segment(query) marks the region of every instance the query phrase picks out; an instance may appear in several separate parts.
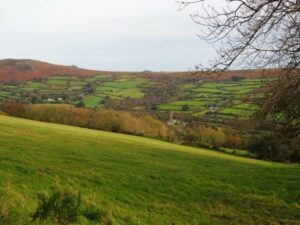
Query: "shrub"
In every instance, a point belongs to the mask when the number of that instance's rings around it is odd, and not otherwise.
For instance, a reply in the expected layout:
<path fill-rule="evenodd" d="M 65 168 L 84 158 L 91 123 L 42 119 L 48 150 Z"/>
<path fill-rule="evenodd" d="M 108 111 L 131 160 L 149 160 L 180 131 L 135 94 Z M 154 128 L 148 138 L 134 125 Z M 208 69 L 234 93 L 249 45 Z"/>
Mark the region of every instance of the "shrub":
<path fill-rule="evenodd" d="M 67 225 L 73 223 L 78 222 L 79 217 L 80 213 L 80 209 L 79 211 L 81 200 L 79 192 L 77 194 L 71 191 L 67 190 L 54 190 L 50 195 L 43 193 L 38 194 L 38 206 L 35 212 L 31 216 L 33 222 L 39 222 L 41 223 L 50 221 L 58 225 Z"/>
<path fill-rule="evenodd" d="M 112 224 L 113 222 L 111 214 L 103 210 L 99 206 L 99 204 L 92 201 L 82 201 L 80 193 L 75 191 L 69 190 L 62 190 L 55 188 L 49 193 L 42 193 L 38 194 L 38 204 L 37 208 L 34 213 L 30 217 L 32 222 L 40 224 L 55 224 L 59 225 L 80 224 L 80 222 L 88 220 L 89 222 L 98 224 L 99 223 L 106 225 Z M 11 225 L 6 223 L 2 224 L 1 221 L 1 203 L 0 206 L 0 225 Z M 2 211 L 6 214 L 6 208 Z M 20 225 L 15 223 L 10 224 L 13 225 Z"/>

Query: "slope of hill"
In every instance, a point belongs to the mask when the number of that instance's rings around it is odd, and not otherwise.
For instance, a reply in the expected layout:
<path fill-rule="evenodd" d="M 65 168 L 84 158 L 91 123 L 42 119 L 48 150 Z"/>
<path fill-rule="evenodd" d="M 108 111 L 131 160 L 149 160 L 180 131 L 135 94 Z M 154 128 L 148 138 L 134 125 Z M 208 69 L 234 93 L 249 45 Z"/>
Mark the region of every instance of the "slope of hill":
<path fill-rule="evenodd" d="M 9 203 L 17 208 L 19 218 L 27 218 L 36 206 L 36 194 L 41 191 L 47 190 L 55 184 L 76 189 L 82 193 L 83 199 L 97 205 L 110 214 L 114 224 L 244 224 L 299 224 L 300 218 L 300 170 L 299 165 L 291 165 L 277 164 L 222 154 L 206 150 L 172 144 L 151 139 L 85 129 L 0 116 L 0 222 L 5 213 L 10 210 L 4 200 L 9 198 Z M 95 222 L 91 222 L 83 218 L 82 224 L 102 224 Z"/>
<path fill-rule="evenodd" d="M 255 112 L 257 107 L 256 102 L 263 94 L 261 93 L 266 86 L 276 79 L 271 77 L 276 74 L 276 70 L 268 70 L 264 73 L 258 70 L 242 71 L 231 71 L 221 74 L 189 73 L 179 72 L 168 73 L 142 72 L 142 73 L 90 71 L 73 67 L 59 66 L 31 60 L 1 60 L 0 65 L 0 104 L 9 101 L 19 101 L 25 103 L 64 103 L 74 105 L 80 104 L 89 108 L 104 107 L 127 110 L 156 110 L 162 112 L 175 111 L 179 113 L 187 113 L 216 122 L 226 122 L 240 117 L 246 119 Z M 18 81 L 8 83 L 3 81 Z"/>
<path fill-rule="evenodd" d="M 4 82 L 15 81 L 19 82 L 29 80 L 36 78 L 43 78 L 54 75 L 68 75 L 89 76 L 99 74 L 99 71 L 88 70 L 79 68 L 75 66 L 64 66 L 51 64 L 39 61 L 26 59 L 27 60 L 4 59 L 6 60 L 0 60 L 0 83 Z"/>
<path fill-rule="evenodd" d="M 140 73 L 124 72 L 110 72 L 86 70 L 68 66 L 60 66 L 32 60 L 17 60 L 9 59 L 0 61 L 0 104 L 7 101 L 16 100 L 25 103 L 51 103 L 55 102 L 76 105 L 82 100 L 82 105 L 90 108 L 108 106 L 118 109 L 132 110 L 136 109 L 145 110 L 154 109 L 165 112 L 170 110 L 192 114 L 198 117 L 207 117 L 210 121 L 221 122 L 235 119 L 239 117 L 247 118 L 256 111 L 257 105 L 253 104 L 262 96 L 261 92 L 268 84 L 276 79 L 277 70 L 268 70 L 264 72 L 259 70 L 252 70 L 230 71 L 216 74 L 179 72 L 166 73 L 162 72 L 144 72 Z"/>

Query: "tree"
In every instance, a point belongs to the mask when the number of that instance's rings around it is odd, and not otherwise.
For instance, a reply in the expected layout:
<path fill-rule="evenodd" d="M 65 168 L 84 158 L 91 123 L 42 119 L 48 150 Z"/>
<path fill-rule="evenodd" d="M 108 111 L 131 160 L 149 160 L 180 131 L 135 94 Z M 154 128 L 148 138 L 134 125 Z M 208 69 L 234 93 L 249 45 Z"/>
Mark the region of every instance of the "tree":
<path fill-rule="evenodd" d="M 95 92 L 96 88 L 96 84 L 91 82 L 90 82 L 84 87 L 84 91 L 89 94 L 91 94 Z"/>
<path fill-rule="evenodd" d="M 264 100 L 262 110 L 260 115 L 263 119 L 273 123 L 275 127 L 275 139 L 281 142 L 289 142 L 289 146 L 294 148 L 293 157 L 300 158 L 300 152 L 296 152 L 300 147 L 300 50 L 300 0 L 262 0 L 258 1 L 250 0 L 224 0 L 222 6 L 214 6 L 210 5 L 208 0 L 188 0 L 178 2 L 183 9 L 191 5 L 201 5 L 203 11 L 195 13 L 191 15 L 193 21 L 203 27 L 203 31 L 199 35 L 199 37 L 213 43 L 219 42 L 219 47 L 217 47 L 217 56 L 211 63 L 209 70 L 216 71 L 223 71 L 232 68 L 280 68 L 280 75 L 277 82 L 272 83 L 269 93 Z M 201 66 L 197 66 L 198 69 L 208 69 Z"/>
<path fill-rule="evenodd" d="M 35 94 L 34 96 L 32 96 L 30 101 L 32 104 L 36 104 L 39 103 L 40 100 L 39 99 Z"/>
<path fill-rule="evenodd" d="M 214 7 L 208 4 L 206 0 L 192 0 L 188 1 L 179 1 L 180 5 L 184 8 L 192 4 L 196 4 L 202 2 L 203 13 L 196 13 L 191 16 L 194 21 L 205 28 L 199 36 L 200 37 L 211 42 L 223 41 L 217 51 L 218 55 L 212 66 L 213 69 L 224 70 L 231 68 L 233 66 L 242 65 L 266 68 L 272 66 L 278 66 L 286 68 L 298 68 L 300 61 L 299 57 L 300 45 L 300 29 L 299 25 L 300 21 L 300 0 L 263 0 L 259 1 L 247 0 L 235 0 L 223 1 L 222 7 Z"/>
<path fill-rule="evenodd" d="M 182 106 L 182 111 L 189 111 L 190 110 L 190 106 L 187 104 L 183 105 Z"/>
<path fill-rule="evenodd" d="M 75 106 L 78 108 L 82 108 L 85 107 L 85 103 L 83 101 L 79 101 Z"/>

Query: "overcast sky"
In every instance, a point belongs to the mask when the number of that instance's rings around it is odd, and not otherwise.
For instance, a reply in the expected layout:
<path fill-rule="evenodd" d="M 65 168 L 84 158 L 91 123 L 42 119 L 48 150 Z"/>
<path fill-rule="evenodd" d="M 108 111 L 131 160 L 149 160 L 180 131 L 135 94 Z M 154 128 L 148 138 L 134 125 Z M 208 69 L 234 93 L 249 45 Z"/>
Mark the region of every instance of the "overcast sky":
<path fill-rule="evenodd" d="M 189 14 L 193 8 L 178 12 L 178 6 L 174 0 L 116 0 L 112 1 L 106 0 L 1 0 L 0 27 L 0 58 L 27 58 L 36 59 L 58 64 L 75 65 L 85 68 L 104 70 L 124 70 L 131 71 L 152 70 L 159 71 L 164 70 L 170 71 L 187 70 L 200 62 L 206 63 L 208 58 L 212 58 L 214 54 L 213 47 L 200 39 L 196 35 L 201 29 L 191 21 Z"/>

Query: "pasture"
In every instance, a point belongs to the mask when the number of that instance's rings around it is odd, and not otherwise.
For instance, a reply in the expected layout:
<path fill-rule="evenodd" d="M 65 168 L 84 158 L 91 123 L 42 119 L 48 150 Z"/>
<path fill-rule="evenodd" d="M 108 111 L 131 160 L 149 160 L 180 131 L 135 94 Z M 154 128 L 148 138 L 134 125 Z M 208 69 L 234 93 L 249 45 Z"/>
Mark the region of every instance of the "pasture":
<path fill-rule="evenodd" d="M 53 185 L 68 188 L 80 191 L 83 202 L 95 205 L 108 215 L 113 224 L 132 224 L 147 225 L 168 224 L 184 225 L 239 224 L 243 225 L 272 224 L 298 225 L 300 220 L 300 166 L 267 162 L 224 154 L 208 150 L 177 145 L 152 139 L 46 123 L 0 116 L 0 200 L 0 225 L 5 212 L 18 212 L 14 215 L 19 221 L 13 225 L 30 224 L 28 218 L 37 206 L 37 193 L 44 191 L 48 192 Z M 82 217 L 81 224 L 103 224 L 104 220 L 95 221 Z"/>
<path fill-rule="evenodd" d="M 91 108 L 97 107 L 103 105 L 103 100 L 105 99 L 97 96 L 88 96 L 84 98 L 83 97 L 83 101 L 86 107 Z"/>

